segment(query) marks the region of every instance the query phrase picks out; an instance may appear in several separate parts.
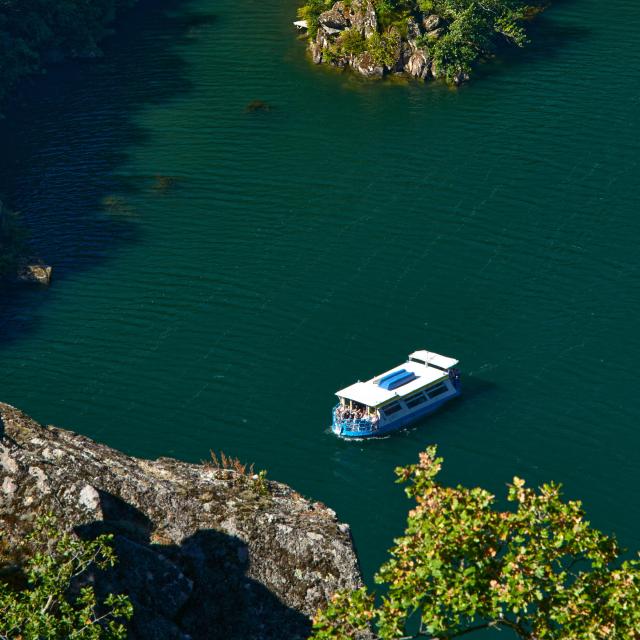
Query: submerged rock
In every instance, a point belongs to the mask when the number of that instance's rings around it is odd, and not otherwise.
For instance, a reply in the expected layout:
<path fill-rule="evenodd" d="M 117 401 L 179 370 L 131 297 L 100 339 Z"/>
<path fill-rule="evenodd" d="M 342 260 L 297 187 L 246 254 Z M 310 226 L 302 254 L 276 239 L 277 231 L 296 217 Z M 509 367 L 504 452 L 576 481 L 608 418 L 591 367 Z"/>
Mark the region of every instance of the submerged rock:
<path fill-rule="evenodd" d="M 62 524 L 89 538 L 107 531 L 114 534 L 114 547 L 120 561 L 113 569 L 84 577 L 93 583 L 99 595 L 114 592 L 128 592 L 136 609 L 129 636 L 135 640 L 203 639 L 212 640 L 290 640 L 306 638 L 310 628 L 309 617 L 339 588 L 355 588 L 362 584 L 348 526 L 338 523 L 334 512 L 320 503 L 311 503 L 287 486 L 270 480 L 262 487 L 255 479 L 237 471 L 190 464 L 163 457 L 155 461 L 133 458 L 78 434 L 53 427 L 43 427 L 15 408 L 0 402 L 0 529 L 10 545 L 30 531 L 36 515 L 51 510 Z"/>
<path fill-rule="evenodd" d="M 16 281 L 23 283 L 45 285 L 49 285 L 52 277 L 52 267 L 45 264 L 41 260 L 27 259 L 19 265 L 16 275 Z"/>
<path fill-rule="evenodd" d="M 457 85 L 459 85 L 463 83 L 468 81 L 470 78 L 469 74 L 468 74 L 464 72 L 457 72 L 453 77 L 453 82 Z"/>
<path fill-rule="evenodd" d="M 152 188 L 155 192 L 163 194 L 167 192 L 172 188 L 179 182 L 180 178 L 176 176 L 156 175 L 153 182 Z"/>
<path fill-rule="evenodd" d="M 271 106 L 267 102 L 260 100 L 253 100 L 249 103 L 248 103 L 245 109 L 246 112 L 256 112 L 261 111 L 266 112 L 271 110 Z"/>

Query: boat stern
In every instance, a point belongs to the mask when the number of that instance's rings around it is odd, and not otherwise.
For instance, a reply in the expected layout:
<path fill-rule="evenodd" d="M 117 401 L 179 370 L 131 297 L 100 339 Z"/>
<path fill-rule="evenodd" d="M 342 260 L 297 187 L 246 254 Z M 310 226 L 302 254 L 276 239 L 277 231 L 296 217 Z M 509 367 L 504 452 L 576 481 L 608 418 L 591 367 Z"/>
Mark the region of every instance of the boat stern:
<path fill-rule="evenodd" d="M 376 416 L 364 416 L 339 404 L 332 409 L 332 430 L 335 435 L 345 438 L 362 438 L 376 435 L 378 428 L 378 420 Z"/>

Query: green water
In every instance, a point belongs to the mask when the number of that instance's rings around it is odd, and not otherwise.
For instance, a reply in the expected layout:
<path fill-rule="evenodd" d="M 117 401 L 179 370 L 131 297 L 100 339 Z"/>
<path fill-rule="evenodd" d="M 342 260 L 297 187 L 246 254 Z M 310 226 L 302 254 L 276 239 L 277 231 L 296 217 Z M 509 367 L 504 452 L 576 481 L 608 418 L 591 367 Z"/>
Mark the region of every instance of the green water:
<path fill-rule="evenodd" d="M 332 506 L 351 525 L 367 579 L 402 526 L 408 504 L 393 480 L 393 466 L 411 462 L 425 445 L 436 442 L 445 458 L 444 481 L 483 485 L 500 494 L 515 473 L 534 483 L 552 479 L 564 482 L 568 496 L 582 498 L 596 526 L 616 531 L 627 546 L 640 547 L 637 364 L 639 355 L 638 153 L 640 38 L 635 3 L 613 0 L 604 14 L 597 0 L 560 1 L 537 23 L 533 47 L 485 66 L 473 83 L 459 90 L 395 81 L 372 83 L 311 65 L 293 31 L 295 1 L 196 0 L 144 3 L 121 23 L 118 36 L 108 41 L 103 61 L 62 66 L 23 90 L 0 128 L 0 187 L 30 222 L 34 246 L 55 266 L 55 282 L 45 291 L 3 290 L 0 296 L 0 397 L 46 422 L 68 427 L 136 455 L 203 460 L 212 446 L 268 470 L 270 476 Z M 466 388 L 463 397 L 413 430 L 381 441 L 345 443 L 327 432 L 334 390 L 401 362 L 409 351 L 424 347 L 460 358 Z M 245 106 L 256 98 L 270 104 L 269 112 L 248 113 Z"/>

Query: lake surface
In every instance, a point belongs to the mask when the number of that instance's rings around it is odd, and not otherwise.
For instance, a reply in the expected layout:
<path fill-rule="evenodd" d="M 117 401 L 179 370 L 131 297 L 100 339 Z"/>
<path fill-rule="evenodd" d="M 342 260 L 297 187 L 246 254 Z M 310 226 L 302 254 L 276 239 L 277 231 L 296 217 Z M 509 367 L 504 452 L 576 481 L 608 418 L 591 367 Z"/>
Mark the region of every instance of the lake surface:
<path fill-rule="evenodd" d="M 144 3 L 124 19 L 101 61 L 61 66 L 22 91 L 0 127 L 0 187 L 30 223 L 35 247 L 56 269 L 50 289 L 0 292 L 0 397 L 45 422 L 71 428 L 137 456 L 173 456 L 192 461 L 207 459 L 210 447 L 238 457 L 334 508 L 351 526 L 368 580 L 403 527 L 408 503 L 393 479 L 394 466 L 413 462 L 426 444 L 437 443 L 445 461 L 443 481 L 485 486 L 503 496 L 514 473 L 534 484 L 553 479 L 564 483 L 568 496 L 582 498 L 594 525 L 617 533 L 626 545 L 640 549 L 640 428 L 640 395 L 636 390 L 640 342 L 637 321 L 640 310 L 638 184 L 640 31 L 635 3 L 613 0 L 604 14 L 597 0 L 558 1 L 536 24 L 533 47 L 485 65 L 472 83 L 458 90 L 401 81 L 370 82 L 310 64 L 291 26 L 297 4 L 292 0 L 255 3 L 239 0 Z M 465 395 L 415 429 L 384 440 L 354 443 L 340 441 L 328 432 L 334 390 L 402 362 L 410 351 L 423 347 L 460 358 Z M 268 102 L 270 111 L 247 112 L 252 99 Z"/>

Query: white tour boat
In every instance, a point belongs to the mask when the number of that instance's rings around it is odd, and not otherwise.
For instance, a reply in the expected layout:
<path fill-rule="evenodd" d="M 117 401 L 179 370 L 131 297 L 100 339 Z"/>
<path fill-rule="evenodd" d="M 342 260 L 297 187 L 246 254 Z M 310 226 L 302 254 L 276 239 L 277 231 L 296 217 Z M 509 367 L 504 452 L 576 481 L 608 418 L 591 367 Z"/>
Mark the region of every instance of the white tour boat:
<path fill-rule="evenodd" d="M 459 360 L 424 350 L 419 350 L 410 354 L 408 361 L 364 382 L 357 382 L 337 392 L 339 402 L 333 409 L 332 431 L 337 435 L 347 438 L 363 438 L 380 436 L 407 426 L 435 410 L 449 400 L 460 394 L 460 376 L 456 366 Z"/>

